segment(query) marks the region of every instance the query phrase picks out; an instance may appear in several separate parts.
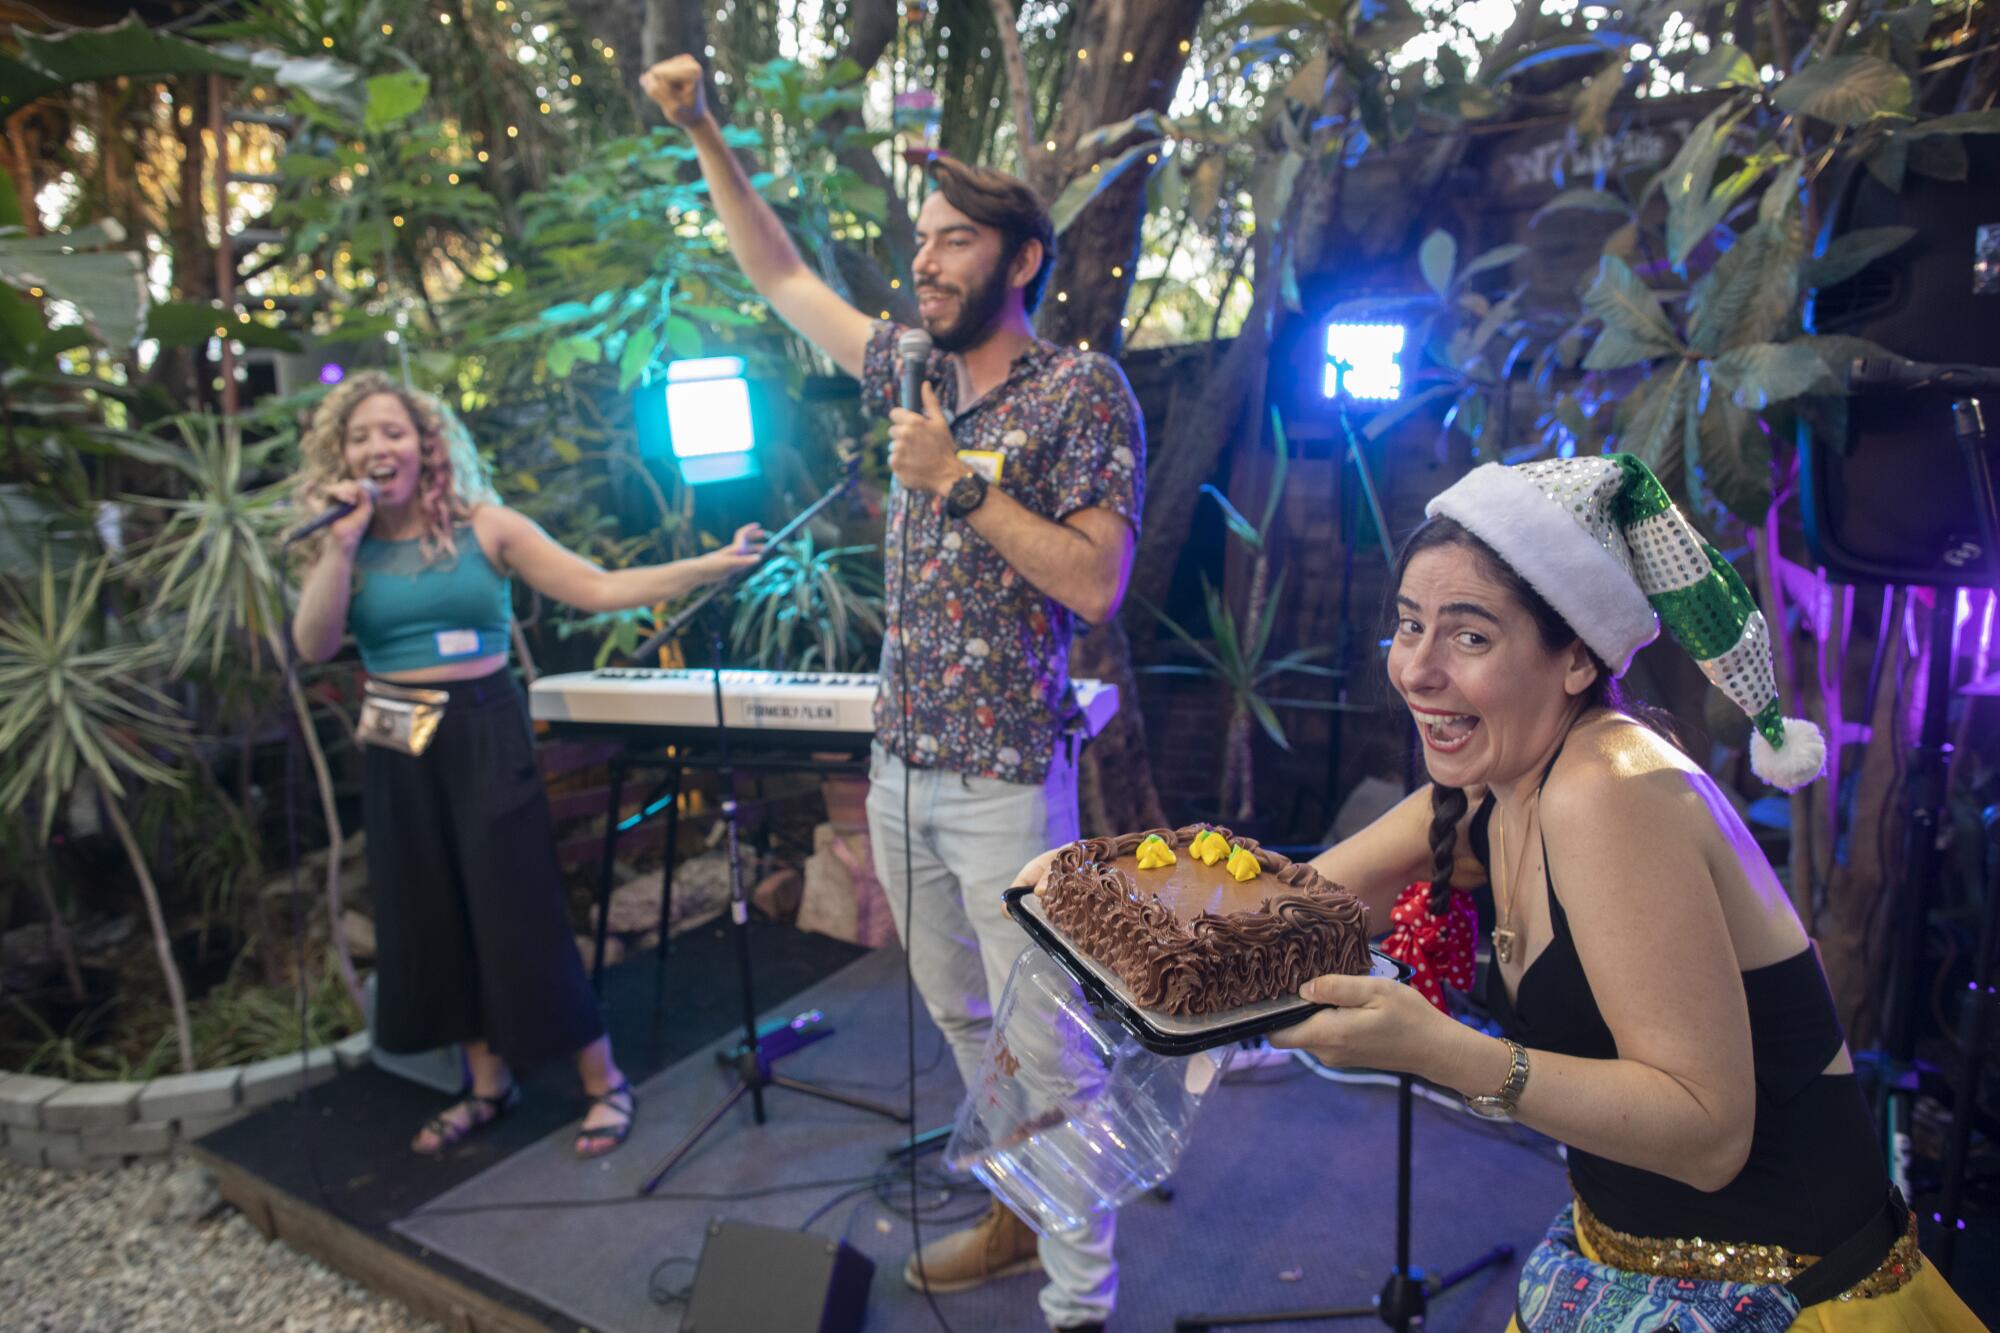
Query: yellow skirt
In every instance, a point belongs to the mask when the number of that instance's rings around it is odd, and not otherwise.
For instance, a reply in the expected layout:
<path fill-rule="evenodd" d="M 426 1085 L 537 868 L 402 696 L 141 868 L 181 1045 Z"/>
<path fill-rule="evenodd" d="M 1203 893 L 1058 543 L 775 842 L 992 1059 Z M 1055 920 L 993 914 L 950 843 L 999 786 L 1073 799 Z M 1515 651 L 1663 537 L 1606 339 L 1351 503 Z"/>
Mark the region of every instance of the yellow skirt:
<path fill-rule="evenodd" d="M 1860 1298 L 1827 1300 L 1805 1308 L 1790 1326 L 1794 1333 L 1980 1333 L 1987 1328 L 1968 1308 L 1933 1265 L 1925 1261 L 1908 1281 L 1891 1293 Z M 1594 1249 L 1584 1227 L 1577 1228 L 1578 1249 L 1592 1262 L 1604 1262 Z M 1510 1317 L 1507 1333 L 1523 1333 L 1516 1319 Z"/>

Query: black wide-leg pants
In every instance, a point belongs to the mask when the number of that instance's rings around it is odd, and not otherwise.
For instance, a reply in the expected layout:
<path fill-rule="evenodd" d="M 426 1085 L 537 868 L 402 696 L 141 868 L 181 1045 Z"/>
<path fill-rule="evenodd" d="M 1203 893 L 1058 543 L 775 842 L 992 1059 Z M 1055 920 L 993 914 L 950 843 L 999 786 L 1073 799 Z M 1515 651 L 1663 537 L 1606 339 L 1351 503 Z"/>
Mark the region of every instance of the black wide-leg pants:
<path fill-rule="evenodd" d="M 452 696 L 432 743 L 420 757 L 365 745 L 363 806 L 370 887 L 376 911 L 378 981 L 375 1039 L 387 1053 L 410 1053 L 480 1039 L 514 1066 L 572 1054 L 606 1031 L 564 912 L 552 817 L 538 770 L 525 698 L 509 669 L 477 680 L 437 684 Z"/>

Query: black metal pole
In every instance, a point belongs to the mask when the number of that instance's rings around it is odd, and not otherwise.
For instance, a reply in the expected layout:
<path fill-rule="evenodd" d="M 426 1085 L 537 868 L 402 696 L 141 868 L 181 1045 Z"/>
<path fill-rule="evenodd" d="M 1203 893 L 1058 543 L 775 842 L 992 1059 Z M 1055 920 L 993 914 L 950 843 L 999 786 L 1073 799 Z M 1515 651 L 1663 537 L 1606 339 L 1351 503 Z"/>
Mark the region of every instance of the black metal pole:
<path fill-rule="evenodd" d="M 612 757 L 603 851 L 601 855 L 591 984 L 601 999 L 608 926 L 609 899 L 611 895 L 625 764 L 623 753 Z"/>
<path fill-rule="evenodd" d="M 738 962 L 746 1048 L 749 1061 L 762 1073 L 748 934 L 748 913 L 740 866 L 735 781 L 721 680 L 722 666 L 722 636 L 719 628 L 712 631 L 712 683 L 717 715 L 720 805 L 724 826 L 730 896 L 730 913 Z M 755 1122 L 762 1125 L 766 1120 L 761 1078 L 749 1080 Z"/>

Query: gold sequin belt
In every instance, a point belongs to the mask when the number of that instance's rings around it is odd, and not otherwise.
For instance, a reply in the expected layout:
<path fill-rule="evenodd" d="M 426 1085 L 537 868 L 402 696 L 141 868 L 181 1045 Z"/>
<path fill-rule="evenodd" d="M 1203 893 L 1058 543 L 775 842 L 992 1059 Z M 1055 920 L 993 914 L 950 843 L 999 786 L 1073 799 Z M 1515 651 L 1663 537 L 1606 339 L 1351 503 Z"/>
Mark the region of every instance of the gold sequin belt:
<path fill-rule="evenodd" d="M 1575 1200 L 1574 1219 L 1577 1230 L 1601 1263 L 1625 1270 L 1653 1275 L 1763 1284 L 1782 1284 L 1792 1280 L 1816 1261 L 1817 1256 L 1799 1254 L 1779 1246 L 1687 1239 L 1668 1239 L 1640 1236 L 1618 1231 L 1600 1222 L 1579 1197 Z M 1918 1246 L 1914 1214 L 1878 1268 L 1838 1296 L 1843 1301 L 1889 1294 L 1911 1281 L 1921 1269 L 1923 1261 Z"/>

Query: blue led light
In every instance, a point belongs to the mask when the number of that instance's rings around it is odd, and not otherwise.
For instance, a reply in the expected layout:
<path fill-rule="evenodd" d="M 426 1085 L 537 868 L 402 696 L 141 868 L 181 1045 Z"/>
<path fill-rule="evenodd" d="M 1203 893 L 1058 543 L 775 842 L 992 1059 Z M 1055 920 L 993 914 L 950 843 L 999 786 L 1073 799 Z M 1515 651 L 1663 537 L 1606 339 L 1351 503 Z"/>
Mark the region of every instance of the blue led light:
<path fill-rule="evenodd" d="M 1322 394 L 1330 399 L 1342 393 L 1355 400 L 1389 401 L 1402 397 L 1403 369 L 1400 360 L 1407 334 L 1403 325 L 1392 323 L 1335 323 L 1327 326 Z"/>
<path fill-rule="evenodd" d="M 753 476 L 758 470 L 754 456 L 755 430 L 745 360 L 737 355 L 672 361 L 662 377 L 640 390 L 636 419 L 642 457 L 671 457 L 689 485 Z"/>

